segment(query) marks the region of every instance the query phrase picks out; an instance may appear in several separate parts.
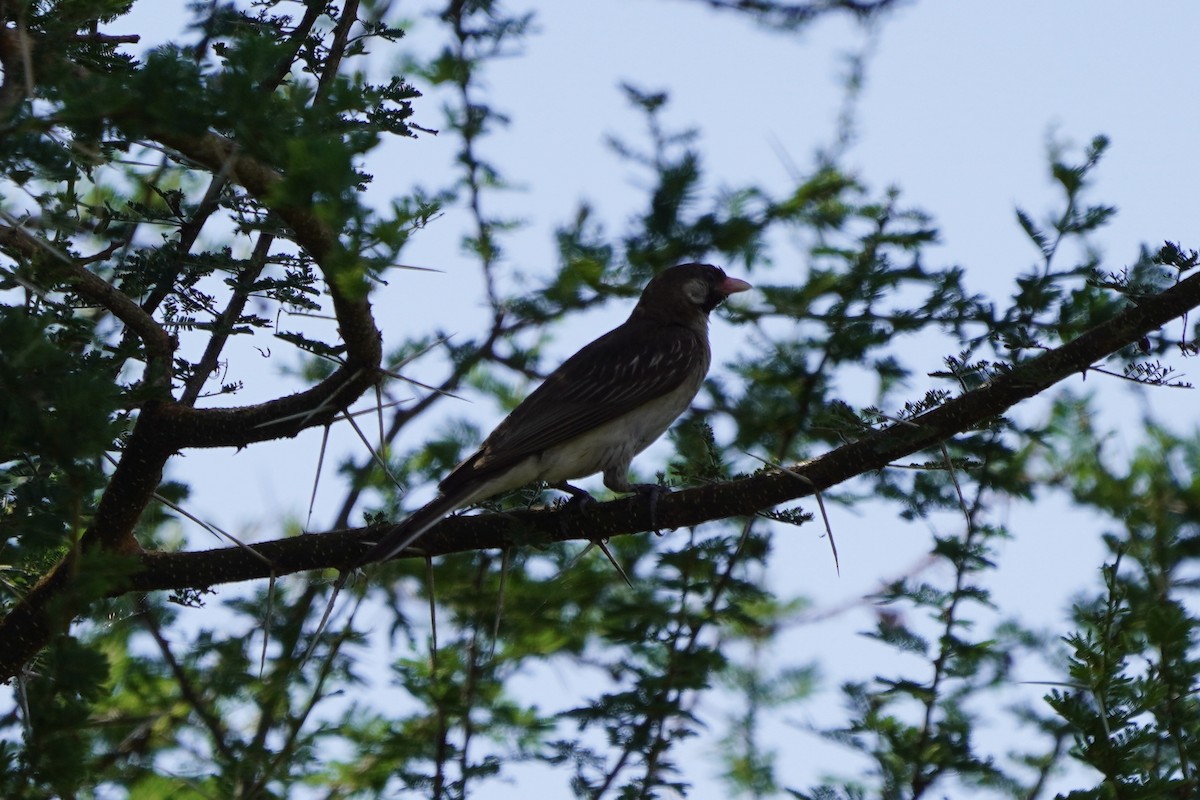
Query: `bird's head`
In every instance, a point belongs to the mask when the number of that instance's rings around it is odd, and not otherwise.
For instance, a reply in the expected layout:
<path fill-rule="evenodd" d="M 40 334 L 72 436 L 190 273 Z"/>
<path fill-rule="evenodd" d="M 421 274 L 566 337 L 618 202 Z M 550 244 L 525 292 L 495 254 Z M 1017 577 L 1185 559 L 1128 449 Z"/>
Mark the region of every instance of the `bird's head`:
<path fill-rule="evenodd" d="M 683 322 L 705 319 L 709 313 L 732 294 L 750 289 L 751 285 L 745 281 L 727 276 L 723 270 L 716 266 L 696 263 L 689 263 L 669 268 L 658 274 L 647 284 L 633 313 L 633 317 L 644 316 Z"/>

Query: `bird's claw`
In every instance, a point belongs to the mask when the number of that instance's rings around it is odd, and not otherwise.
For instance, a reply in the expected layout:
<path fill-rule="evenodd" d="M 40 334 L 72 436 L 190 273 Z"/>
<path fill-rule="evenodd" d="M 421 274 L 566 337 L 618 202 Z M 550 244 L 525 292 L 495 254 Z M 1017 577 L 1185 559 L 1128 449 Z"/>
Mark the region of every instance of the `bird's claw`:
<path fill-rule="evenodd" d="M 586 511 L 595 501 L 591 494 L 584 490 L 565 482 L 561 482 L 549 485 L 553 488 L 570 495 L 570 498 L 565 505 L 582 513 Z"/>
<path fill-rule="evenodd" d="M 586 514 L 590 507 L 596 503 L 595 498 L 588 493 L 573 494 L 567 501 L 565 507 L 577 513 Z"/>
<path fill-rule="evenodd" d="M 657 535 L 661 535 L 661 529 L 658 523 L 657 512 L 659 496 L 670 493 L 669 488 L 656 483 L 642 483 L 611 487 L 618 491 L 626 491 L 631 492 L 630 501 L 635 502 L 641 497 L 647 497 L 649 507 L 650 529 Z M 575 508 L 581 513 L 585 513 L 590 506 L 597 501 L 586 491 L 565 482 L 550 485 L 551 487 L 572 495 L 566 504 L 568 508 Z"/>
<path fill-rule="evenodd" d="M 657 535 L 661 535 L 661 527 L 658 523 L 657 509 L 659 497 L 670 493 L 670 489 L 659 484 L 634 484 L 630 487 L 635 494 L 630 497 L 631 501 L 635 501 L 640 497 L 646 497 L 648 502 L 650 523 L 650 529 Z"/>

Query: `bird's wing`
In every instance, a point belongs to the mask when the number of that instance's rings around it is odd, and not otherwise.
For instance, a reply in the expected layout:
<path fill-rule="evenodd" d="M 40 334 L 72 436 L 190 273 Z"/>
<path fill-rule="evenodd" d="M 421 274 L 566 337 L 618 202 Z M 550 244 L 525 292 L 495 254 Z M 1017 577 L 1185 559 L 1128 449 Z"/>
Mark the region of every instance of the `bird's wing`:
<path fill-rule="evenodd" d="M 674 390 L 698 372 L 707 373 L 709 351 L 706 339 L 687 326 L 667 325 L 641 325 L 627 322 L 581 349 L 561 365 L 496 428 L 477 453 L 465 461 L 441 483 L 444 492 L 463 482 L 497 472 L 530 456 L 567 442 Z"/>

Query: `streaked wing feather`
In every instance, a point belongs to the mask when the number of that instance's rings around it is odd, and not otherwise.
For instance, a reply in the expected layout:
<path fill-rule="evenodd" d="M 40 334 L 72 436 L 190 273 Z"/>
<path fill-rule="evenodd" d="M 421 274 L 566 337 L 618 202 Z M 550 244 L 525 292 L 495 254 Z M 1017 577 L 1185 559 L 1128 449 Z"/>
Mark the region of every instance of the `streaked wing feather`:
<path fill-rule="evenodd" d="M 476 454 L 443 480 L 442 488 L 506 468 L 530 455 L 536 454 L 590 431 L 678 388 L 692 373 L 701 359 L 707 364 L 707 344 L 691 330 L 682 326 L 631 327 L 628 323 L 590 343 L 561 365 L 499 425 Z"/>

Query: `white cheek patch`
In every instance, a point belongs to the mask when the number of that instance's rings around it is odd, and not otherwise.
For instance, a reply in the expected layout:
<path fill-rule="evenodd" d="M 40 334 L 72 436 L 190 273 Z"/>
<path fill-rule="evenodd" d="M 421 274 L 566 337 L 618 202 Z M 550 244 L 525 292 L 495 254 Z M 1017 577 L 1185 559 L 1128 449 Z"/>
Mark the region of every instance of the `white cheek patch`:
<path fill-rule="evenodd" d="M 708 288 L 704 281 L 694 279 L 686 283 L 684 287 L 685 296 L 693 303 L 697 305 L 703 305 L 708 293 Z"/>

